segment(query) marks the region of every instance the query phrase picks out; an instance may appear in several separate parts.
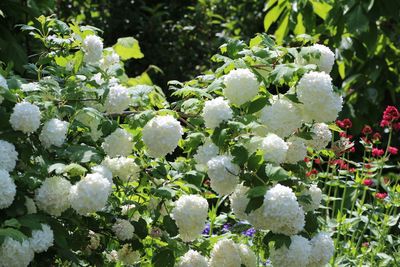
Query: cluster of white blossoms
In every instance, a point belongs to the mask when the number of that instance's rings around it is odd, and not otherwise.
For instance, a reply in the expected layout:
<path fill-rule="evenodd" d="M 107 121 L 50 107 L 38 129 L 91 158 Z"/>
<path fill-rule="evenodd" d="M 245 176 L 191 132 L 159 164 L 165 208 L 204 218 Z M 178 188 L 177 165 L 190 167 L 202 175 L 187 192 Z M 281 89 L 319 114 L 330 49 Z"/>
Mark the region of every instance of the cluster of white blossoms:
<path fill-rule="evenodd" d="M 71 186 L 70 182 L 64 178 L 57 176 L 53 177 L 47 178 L 46 179 L 38 189 L 37 189 L 35 197 L 35 201 L 39 209 L 44 211 L 51 215 L 56 216 L 60 216 L 62 212 L 70 207 L 69 197 Z"/>
<path fill-rule="evenodd" d="M 189 242 L 194 240 L 201 234 L 205 224 L 207 218 L 208 212 L 208 204 L 206 199 L 200 196 L 196 195 L 183 195 L 174 203 L 174 207 L 172 211 L 171 216 L 175 221 L 179 229 L 179 233 L 181 238 L 184 242 Z"/>
<path fill-rule="evenodd" d="M 10 123 L 12 127 L 15 131 L 21 131 L 27 134 L 35 132 L 39 128 L 40 124 L 41 114 L 40 109 L 36 105 L 26 102 L 22 102 L 16 104 L 13 109 L 13 112 L 10 117 Z"/>
<path fill-rule="evenodd" d="M 33 229 L 31 238 L 29 238 L 30 245 L 34 252 L 39 253 L 46 251 L 53 245 L 54 238 L 54 234 L 52 230 L 49 225 L 45 224 L 41 224 L 42 229 L 40 230 L 34 230 Z"/>
<path fill-rule="evenodd" d="M 118 258 L 119 262 L 120 260 L 124 265 L 131 266 L 140 261 L 140 254 L 139 252 L 132 249 L 130 244 L 124 244 L 121 249 L 119 249 L 117 253 Z"/>
<path fill-rule="evenodd" d="M 3 89 L 8 89 L 8 86 L 7 81 L 0 73 L 0 87 L 5 88 Z"/>
<path fill-rule="evenodd" d="M 206 101 L 203 109 L 202 116 L 205 122 L 205 126 L 212 129 L 217 128 L 222 122 L 230 120 L 233 116 L 233 112 L 228 103 L 228 101 L 224 100 L 223 97 L 217 97 L 217 98 L 210 100 Z"/>
<path fill-rule="evenodd" d="M 13 203 L 16 193 L 16 186 L 13 180 L 7 171 L 0 169 L 0 185 L 1 183 L 0 192 L 0 209 L 3 209 L 8 207 Z"/>
<path fill-rule="evenodd" d="M 129 107 L 129 106 L 131 102 L 131 95 L 128 89 L 125 87 L 119 84 L 110 87 L 105 103 L 105 109 L 107 113 L 111 113 L 120 114 Z"/>
<path fill-rule="evenodd" d="M 211 252 L 211 258 L 210 256 L 209 266 L 212 267 L 226 266 L 229 267 L 239 267 L 243 265 L 246 267 L 257 267 L 257 258 L 255 254 L 248 246 L 244 244 L 238 245 L 233 240 L 227 239 L 220 239 L 214 246 Z"/>
<path fill-rule="evenodd" d="M 258 94 L 259 88 L 259 83 L 255 75 L 248 69 L 238 69 L 230 71 L 224 78 L 225 87 L 223 91 L 224 96 L 228 99 L 231 104 L 237 105 L 241 105 L 251 100 Z"/>
<path fill-rule="evenodd" d="M 287 140 L 287 142 L 288 148 L 285 162 L 288 163 L 294 164 L 300 161 L 304 160 L 307 154 L 307 148 L 304 139 L 293 136 Z"/>
<path fill-rule="evenodd" d="M 107 157 L 103 160 L 102 165 L 106 167 L 111 171 L 113 176 L 118 176 L 121 180 L 125 182 L 132 181 L 136 180 L 139 176 L 140 168 L 140 166 L 136 164 L 134 158 L 120 157 L 113 158 Z"/>
<path fill-rule="evenodd" d="M 204 144 L 198 147 L 196 153 L 193 157 L 196 163 L 196 169 L 200 171 L 206 171 L 207 169 L 207 165 L 208 161 L 217 156 L 219 152 L 219 148 L 209 139 L 207 139 L 204 143 Z"/>
<path fill-rule="evenodd" d="M 10 172 L 10 171 L 14 170 L 16 163 L 18 159 L 18 153 L 15 149 L 15 147 L 13 144 L 3 140 L 0 140 L 0 169 L 3 169 Z"/>
<path fill-rule="evenodd" d="M 304 203 L 302 204 L 304 211 L 309 212 L 307 211 L 312 211 L 318 209 L 320 204 L 321 204 L 322 198 L 322 191 L 317 185 L 313 184 L 308 188 L 308 189 L 303 192 L 302 193 L 302 194 L 310 197 L 311 199 L 310 203 Z"/>
<path fill-rule="evenodd" d="M 130 155 L 132 151 L 133 148 L 132 135 L 125 130 L 120 128 L 118 128 L 111 134 L 105 138 L 104 137 L 104 141 L 101 145 L 104 151 L 109 157 L 114 158 L 112 157 L 122 156 L 126 157 Z"/>
<path fill-rule="evenodd" d="M 210 180 L 210 184 L 212 189 L 220 195 L 227 195 L 233 192 L 235 188 L 239 182 L 239 177 L 240 167 L 232 162 L 233 158 L 228 155 L 221 155 L 213 158 L 207 162 L 207 169 L 208 167 L 207 173 Z"/>
<path fill-rule="evenodd" d="M 117 219 L 113 226 L 112 227 L 113 232 L 116 234 L 117 238 L 123 241 L 132 239 L 134 235 L 134 231 L 135 229 L 133 225 L 127 220 L 123 219 Z"/>
<path fill-rule="evenodd" d="M 110 169 L 105 166 L 101 165 L 96 165 L 97 166 L 93 166 L 91 169 L 93 173 L 98 173 L 107 179 L 110 183 L 111 184 L 113 184 L 113 179 L 112 181 L 113 176 L 112 171 L 111 173 Z"/>
<path fill-rule="evenodd" d="M 97 141 L 103 134 L 101 130 L 99 130 L 100 120 L 93 114 L 92 114 L 85 112 L 79 112 L 75 119 L 80 122 L 86 126 L 90 128 L 90 135 L 93 140 L 93 141 Z"/>
<path fill-rule="evenodd" d="M 100 238 L 99 234 L 96 233 L 91 230 L 89 230 L 89 234 L 88 235 L 89 239 L 89 243 L 87 247 L 87 248 L 91 250 L 95 250 L 99 248 L 101 239 Z"/>
<path fill-rule="evenodd" d="M 52 145 L 59 147 L 63 145 L 66 139 L 69 123 L 58 119 L 52 119 L 45 123 L 39 136 L 39 138 L 42 144 L 45 148 L 49 148 Z"/>
<path fill-rule="evenodd" d="M 172 115 L 167 115 L 165 116 L 157 116 L 151 119 L 143 128 L 142 133 L 143 137 L 143 141 L 147 147 L 147 152 L 149 156 L 156 158 L 164 157 L 169 153 L 173 152 L 177 146 L 180 139 L 183 134 L 183 130 L 178 120 L 176 120 Z"/>
<path fill-rule="evenodd" d="M 118 54 L 113 51 L 115 50 L 107 48 L 103 50 L 105 53 L 103 57 L 100 61 L 100 68 L 104 71 L 114 68 L 112 67 L 116 65 L 119 66 L 120 60 L 120 58 Z"/>
<path fill-rule="evenodd" d="M 333 240 L 332 239 L 327 233 L 321 232 L 314 236 L 310 241 L 312 253 L 310 255 L 308 267 L 318 267 L 326 265 L 332 257 L 334 253 L 334 249 L 335 249 Z"/>
<path fill-rule="evenodd" d="M 93 174 L 88 174 L 81 180 L 77 183 L 71 187 L 70 194 L 70 200 L 71 206 L 78 214 L 82 215 L 86 215 L 89 213 L 98 211 L 104 208 L 107 202 L 107 200 L 111 192 L 112 185 L 107 178 L 103 176 L 99 173 L 91 173 Z"/>
<path fill-rule="evenodd" d="M 312 136 L 312 140 L 307 140 L 307 144 L 311 147 L 318 151 L 326 147 L 332 139 L 332 134 L 327 124 L 323 123 L 316 123 L 316 125 L 315 123 L 311 129 Z"/>
<path fill-rule="evenodd" d="M 264 138 L 261 144 L 261 149 L 263 152 L 265 161 L 266 161 L 279 164 L 284 162 L 286 158 L 288 149 L 289 148 L 287 143 L 281 138 L 275 134 L 271 133 Z"/>
<path fill-rule="evenodd" d="M 203 256 L 198 252 L 190 249 L 190 250 L 183 255 L 180 259 L 178 266 L 179 267 L 208 267 L 208 262 L 207 258 Z"/>
<path fill-rule="evenodd" d="M 95 35 L 88 35 L 84 40 L 82 46 L 82 48 L 85 54 L 85 62 L 90 63 L 97 63 L 101 60 L 102 56 L 103 48 L 103 43 L 100 37 L 99 37 Z"/>
<path fill-rule="evenodd" d="M 318 122 L 327 122 L 334 121 L 337 117 L 342 108 L 343 101 L 342 97 L 333 91 L 332 78 L 324 72 L 316 72 L 312 71 L 303 75 L 296 87 L 298 99 L 303 103 L 302 108 L 304 120 L 309 122 L 313 121 Z"/>
<path fill-rule="evenodd" d="M 298 57 L 296 60 L 300 65 L 314 64 L 318 66 L 318 70 L 322 71 L 328 74 L 331 72 L 335 60 L 335 56 L 333 52 L 327 47 L 323 45 L 319 44 L 315 44 L 309 47 L 303 47 L 300 52 Z"/>
<path fill-rule="evenodd" d="M 0 267 L 24 267 L 29 265 L 29 263 L 33 260 L 34 256 L 34 252 L 32 249 L 28 240 L 25 240 L 22 242 L 17 241 L 9 237 L 6 237 L 0 248 Z"/>
<path fill-rule="evenodd" d="M 296 234 L 301 231 L 304 227 L 305 223 L 305 216 L 304 212 L 302 208 L 299 204 L 295 195 L 291 188 L 278 184 L 273 187 L 269 189 L 266 193 L 264 197 L 264 210 L 265 224 L 268 225 L 268 229 L 274 233 L 278 233 L 283 234 L 290 236 Z"/>

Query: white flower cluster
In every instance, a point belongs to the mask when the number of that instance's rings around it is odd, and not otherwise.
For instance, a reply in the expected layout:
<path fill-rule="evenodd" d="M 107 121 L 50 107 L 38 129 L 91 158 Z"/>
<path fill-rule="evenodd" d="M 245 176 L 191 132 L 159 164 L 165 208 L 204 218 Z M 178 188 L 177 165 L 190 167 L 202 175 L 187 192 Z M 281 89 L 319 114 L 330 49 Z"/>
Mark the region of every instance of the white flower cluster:
<path fill-rule="evenodd" d="M 277 233 L 284 234 L 290 236 L 296 234 L 302 230 L 305 224 L 305 216 L 304 212 L 302 208 L 299 204 L 296 197 L 291 188 L 277 184 L 266 192 L 264 199 L 264 212 L 265 222 L 268 227 L 273 233 Z"/>
<path fill-rule="evenodd" d="M 233 113 L 227 101 L 222 98 L 224 97 L 217 97 L 217 98 L 210 100 L 206 101 L 203 109 L 202 116 L 205 122 L 205 126 L 212 129 L 216 128 L 223 122 L 232 119 L 233 115 Z"/>
<path fill-rule="evenodd" d="M 65 141 L 68 129 L 69 123 L 58 119 L 52 119 L 45 123 L 43 127 L 40 135 L 39 138 L 42 144 L 45 148 L 49 148 L 52 145 L 58 147 L 62 146 Z"/>
<path fill-rule="evenodd" d="M 151 157 L 158 158 L 166 156 L 169 153 L 173 152 L 177 146 L 180 139 L 183 134 L 183 130 L 179 122 L 174 117 L 170 115 L 164 116 L 157 116 L 148 121 L 144 127 L 142 131 L 143 136 L 143 140 L 148 149 L 147 152 Z"/>
<path fill-rule="evenodd" d="M 128 89 L 125 87 L 121 85 L 117 84 L 110 87 L 110 89 L 107 98 L 105 102 L 105 109 L 107 113 L 113 113 L 120 114 L 129 107 L 131 100 L 131 95 Z"/>
<path fill-rule="evenodd" d="M 56 216 L 60 216 L 63 211 L 70 207 L 69 197 L 71 185 L 69 181 L 61 177 L 55 176 L 46 179 L 42 184 L 39 189 L 37 189 L 35 197 L 35 201 L 39 209 L 44 211 L 51 215 Z"/>
<path fill-rule="evenodd" d="M 259 88 L 259 83 L 255 75 L 248 69 L 238 69 L 230 71 L 225 77 L 224 80 L 225 87 L 223 91 L 224 96 L 228 99 L 231 104 L 241 105 L 251 100 L 258 94 Z"/>
<path fill-rule="evenodd" d="M 179 267 L 208 267 L 208 263 L 207 258 L 203 256 L 198 252 L 193 250 L 190 250 L 184 254 L 180 259 L 178 266 Z"/>
<path fill-rule="evenodd" d="M 103 144 L 102 142 L 102 147 L 105 153 L 110 157 L 124 156 L 125 157 L 129 156 L 131 153 L 133 148 L 132 135 L 125 130 L 120 128 L 118 128 L 111 134 L 105 138 Z"/>
<path fill-rule="evenodd" d="M 335 56 L 333 52 L 327 47 L 323 45 L 319 44 L 314 44 L 313 46 L 307 47 L 303 47 L 300 52 L 297 60 L 299 64 L 304 65 L 309 64 L 313 64 L 317 65 L 318 69 L 328 74 L 330 73 L 334 64 L 335 58 Z"/>
<path fill-rule="evenodd" d="M 113 158 L 107 157 L 103 160 L 102 165 L 106 167 L 111 171 L 113 176 L 118 176 L 121 180 L 125 182 L 132 181 L 136 180 L 139 176 L 140 168 L 135 162 L 136 161 L 132 158 L 120 157 Z"/>
<path fill-rule="evenodd" d="M 3 209 L 8 207 L 13 203 L 16 193 L 16 186 L 13 180 L 7 171 L 0 169 L 0 185 L 1 183 L 0 192 L 0 209 Z"/>
<path fill-rule="evenodd" d="M 32 249 L 28 240 L 25 240 L 22 242 L 17 241 L 7 236 L 0 248 L 0 267 L 24 267 L 28 266 L 31 261 L 33 260 L 34 256 L 34 252 Z"/>
<path fill-rule="evenodd" d="M 334 243 L 331 237 L 326 233 L 321 232 L 314 236 L 310 241 L 312 253 L 310 254 L 309 263 L 308 267 L 316 267 L 325 266 L 329 261 L 332 257 L 334 253 Z"/>
<path fill-rule="evenodd" d="M 286 142 L 281 138 L 275 134 L 269 134 L 268 136 L 264 138 L 261 144 L 261 149 L 263 152 L 265 161 L 271 162 L 279 164 L 284 162 L 286 158 L 288 149 L 288 146 Z"/>
<path fill-rule="evenodd" d="M 302 124 L 302 119 L 301 114 L 299 108 L 295 104 L 290 101 L 283 98 L 280 98 L 274 102 L 270 105 L 265 106 L 262 110 L 260 114 L 260 120 L 266 127 L 268 131 L 277 135 L 283 138 L 288 136 L 297 130 Z"/>
<path fill-rule="evenodd" d="M 328 126 L 324 123 L 315 123 L 311 129 L 311 132 L 313 135 L 311 140 L 307 140 L 307 145 L 313 148 L 318 151 L 319 150 L 323 149 L 328 145 L 332 138 L 332 134 Z"/>
<path fill-rule="evenodd" d="M 8 89 L 8 85 L 6 80 L 0 73 L 0 87 L 3 87 L 4 89 Z"/>
<path fill-rule="evenodd" d="M 79 112 L 75 119 L 80 122 L 86 126 L 90 128 L 90 135 L 93 140 L 93 141 L 97 141 L 103 134 L 101 130 L 98 129 L 100 124 L 100 119 L 96 116 L 93 114 L 92 114 L 85 112 Z"/>
<path fill-rule="evenodd" d="M 34 132 L 38 129 L 40 125 L 41 113 L 39 109 L 36 105 L 26 102 L 17 103 L 14 107 L 13 112 L 10 117 L 10 123 L 12 127 L 16 131 L 21 131 L 27 134 Z"/>
<path fill-rule="evenodd" d="M 207 165 L 208 161 L 217 156 L 219 152 L 219 148 L 209 139 L 207 139 L 204 144 L 198 147 L 197 152 L 193 157 L 196 163 L 196 169 L 202 171 L 206 171 L 207 169 Z"/>
<path fill-rule="evenodd" d="M 189 242 L 195 240 L 201 233 L 204 227 L 207 218 L 208 212 L 208 205 L 207 200 L 200 196 L 196 195 L 183 195 L 175 202 L 175 206 L 172 211 L 171 216 L 176 222 L 177 226 L 178 226 L 181 239 L 185 242 Z"/>
<path fill-rule="evenodd" d="M 257 265 L 257 257 L 255 253 L 250 249 L 250 247 L 244 244 L 239 244 L 238 247 L 241 260 L 241 264 L 247 267 L 256 267 Z"/>
<path fill-rule="evenodd" d="M 99 234 L 96 233 L 91 230 L 89 230 L 89 235 L 88 233 L 89 240 L 88 249 L 92 250 L 96 250 L 100 245 L 100 238 Z"/>
<path fill-rule="evenodd" d="M 288 249 L 285 245 L 276 250 L 272 248 L 270 256 L 273 266 L 297 267 L 308 267 L 309 259 L 311 252 L 311 246 L 306 238 L 296 235 L 291 237 L 291 243 Z"/>
<path fill-rule="evenodd" d="M 139 252 L 134 250 L 131 248 L 130 244 L 124 244 L 122 248 L 117 252 L 118 258 L 118 260 L 122 262 L 123 264 L 128 266 L 132 266 L 136 263 L 140 261 L 140 254 Z"/>
<path fill-rule="evenodd" d="M 117 219 L 117 220 L 113 226 L 112 227 L 113 232 L 116 234 L 117 238 L 123 241 L 124 240 L 128 240 L 133 238 L 135 229 L 133 225 L 127 220 L 123 219 Z"/>
<path fill-rule="evenodd" d="M 327 122 L 335 120 L 342 108 L 343 101 L 342 97 L 334 92 L 330 76 L 323 72 L 310 72 L 303 75 L 297 85 L 297 94 L 298 98 L 304 105 L 302 106 L 303 110 L 303 117 L 306 121 Z"/>
<path fill-rule="evenodd" d="M 15 147 L 13 144 L 3 140 L 0 140 L 0 169 L 3 169 L 10 172 L 14 170 L 18 157 L 18 153 L 15 149 Z"/>
<path fill-rule="evenodd" d="M 111 184 L 113 184 L 113 179 L 112 181 L 113 176 L 112 171 L 111 173 L 110 169 L 105 166 L 101 165 L 96 165 L 91 168 L 92 172 L 93 173 L 97 173 L 101 175 L 107 179 L 110 183 Z"/>
<path fill-rule="evenodd" d="M 309 189 L 308 189 L 303 192 L 303 195 L 307 195 L 311 197 L 311 202 L 309 203 L 305 203 L 302 205 L 305 212 L 312 211 L 318 209 L 322 199 L 322 192 L 320 188 L 316 185 L 314 184 L 312 185 L 311 185 Z"/>
<path fill-rule="evenodd" d="M 305 144 L 305 140 L 294 136 L 287 139 L 288 149 L 285 162 L 289 163 L 294 164 L 300 161 L 304 160 L 307 154 L 307 148 Z"/>
<path fill-rule="evenodd" d="M 110 69 L 113 69 L 115 65 L 118 66 L 119 66 L 120 60 L 120 58 L 118 54 L 113 51 L 115 50 L 111 49 L 105 49 L 105 54 L 101 60 L 100 61 L 100 66 L 103 71 L 106 71 Z"/>
<path fill-rule="evenodd" d="M 248 246 L 244 244 L 238 245 L 234 241 L 227 239 L 220 239 L 214 246 L 211 252 L 211 256 L 209 264 L 210 267 L 217 267 L 221 266 L 232 267 L 239 267 L 243 265 L 247 267 L 257 267 L 257 258 L 255 254 Z"/>
<path fill-rule="evenodd" d="M 85 62 L 90 63 L 98 63 L 102 57 L 103 45 L 103 43 L 99 36 L 93 35 L 88 35 L 84 40 L 82 46 L 83 50 L 85 54 Z"/>
<path fill-rule="evenodd" d="M 212 189 L 220 195 L 226 195 L 232 193 L 239 182 L 239 177 L 240 167 L 232 162 L 233 157 L 226 155 L 220 155 L 222 156 L 217 156 L 213 158 L 206 163 L 208 168 L 207 173 L 210 179 L 210 184 Z"/>
<path fill-rule="evenodd" d="M 89 213 L 98 211 L 104 208 L 106 204 L 108 198 L 111 192 L 112 185 L 107 178 L 103 176 L 99 173 L 91 173 L 93 174 L 88 174 L 80 181 L 71 187 L 70 194 L 70 200 L 71 206 L 78 214 L 82 215 L 86 215 Z"/>
<path fill-rule="evenodd" d="M 52 230 L 49 225 L 45 224 L 41 224 L 42 230 L 33 230 L 32 232 L 32 236 L 33 237 L 29 238 L 30 245 L 34 252 L 39 253 L 46 251 L 53 245 L 54 238 L 54 234 Z"/>

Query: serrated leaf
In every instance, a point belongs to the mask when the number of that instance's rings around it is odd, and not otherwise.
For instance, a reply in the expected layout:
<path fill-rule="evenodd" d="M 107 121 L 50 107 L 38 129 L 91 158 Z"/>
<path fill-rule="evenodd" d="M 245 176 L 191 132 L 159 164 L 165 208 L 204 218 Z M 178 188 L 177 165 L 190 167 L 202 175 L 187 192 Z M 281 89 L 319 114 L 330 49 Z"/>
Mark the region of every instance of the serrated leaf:
<path fill-rule="evenodd" d="M 267 164 L 265 168 L 266 175 L 267 175 L 270 180 L 279 181 L 281 181 L 286 180 L 290 178 L 286 170 L 285 171 L 282 167 L 273 165 L 274 164 Z"/>
<path fill-rule="evenodd" d="M 117 54 L 121 57 L 122 60 L 125 60 L 133 58 L 137 59 L 145 57 L 144 56 L 140 49 L 140 47 L 138 42 L 135 38 L 131 37 L 125 37 L 123 38 L 119 38 L 113 48 Z"/>
<path fill-rule="evenodd" d="M 178 228 L 174 220 L 168 215 L 165 215 L 163 219 L 163 224 L 165 228 L 165 230 L 171 235 L 169 236 L 173 237 L 179 234 Z"/>
<path fill-rule="evenodd" d="M 152 266 L 157 267 L 173 267 L 175 262 L 175 256 L 173 250 L 167 248 L 163 248 L 158 250 L 156 250 L 153 257 L 152 258 Z"/>
<path fill-rule="evenodd" d="M 248 158 L 248 153 L 247 148 L 240 144 L 237 144 L 231 148 L 231 154 L 233 157 L 233 163 L 240 165 L 242 165 L 247 162 Z"/>

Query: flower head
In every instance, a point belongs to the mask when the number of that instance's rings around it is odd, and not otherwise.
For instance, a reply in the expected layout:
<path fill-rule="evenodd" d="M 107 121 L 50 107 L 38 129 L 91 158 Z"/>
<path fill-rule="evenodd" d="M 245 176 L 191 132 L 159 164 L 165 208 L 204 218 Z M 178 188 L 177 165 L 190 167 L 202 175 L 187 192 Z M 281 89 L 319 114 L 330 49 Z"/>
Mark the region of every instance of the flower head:
<path fill-rule="evenodd" d="M 248 101 L 252 100 L 258 93 L 259 89 L 259 83 L 256 77 L 250 70 L 246 69 L 236 69 L 238 70 L 233 70 L 229 72 L 229 74 L 225 76 L 224 81 L 225 87 L 223 91 L 224 96 L 228 99 L 230 103 L 237 105 L 241 105 Z"/>

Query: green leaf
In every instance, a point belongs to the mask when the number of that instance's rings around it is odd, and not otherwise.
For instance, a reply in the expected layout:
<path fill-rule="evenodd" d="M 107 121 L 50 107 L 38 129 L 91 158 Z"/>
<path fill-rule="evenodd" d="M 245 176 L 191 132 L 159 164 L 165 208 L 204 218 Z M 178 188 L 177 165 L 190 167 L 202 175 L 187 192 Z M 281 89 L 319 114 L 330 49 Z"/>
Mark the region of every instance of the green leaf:
<path fill-rule="evenodd" d="M 253 171 L 257 171 L 261 165 L 263 160 L 263 156 L 260 154 L 256 152 L 249 157 L 247 164 L 248 169 Z"/>
<path fill-rule="evenodd" d="M 173 237 L 179 234 L 178 228 L 174 220 L 168 215 L 165 215 L 163 219 L 163 223 L 166 230 L 170 235 L 172 237 Z"/>
<path fill-rule="evenodd" d="M 244 145 L 239 144 L 235 144 L 231 149 L 231 154 L 233 157 L 233 163 L 240 165 L 242 165 L 247 162 L 248 158 L 248 152 Z"/>
<path fill-rule="evenodd" d="M 264 31 L 267 32 L 272 24 L 277 21 L 280 15 L 285 8 L 287 6 L 276 4 L 271 10 L 267 12 L 266 16 L 264 18 Z"/>
<path fill-rule="evenodd" d="M 123 38 L 119 38 L 113 48 L 115 51 L 121 58 L 123 60 L 132 59 L 130 58 L 139 59 L 144 57 L 144 56 L 140 49 L 139 43 L 138 42 L 135 38 L 131 37 L 127 37 Z"/>
<path fill-rule="evenodd" d="M 286 94 L 285 97 L 289 99 L 291 101 L 295 103 L 301 104 L 301 103 L 298 98 L 296 94 Z"/>
<path fill-rule="evenodd" d="M 285 12 L 283 16 L 284 16 L 279 22 L 279 26 L 277 30 L 275 31 L 274 36 L 275 34 L 277 44 L 282 44 L 284 38 L 287 34 L 289 30 L 288 23 L 289 25 L 289 12 Z"/>
<path fill-rule="evenodd" d="M 315 233 L 318 229 L 319 225 L 317 216 L 312 212 L 308 212 L 305 217 L 305 225 L 304 229 L 309 233 Z"/>
<path fill-rule="evenodd" d="M 15 228 L 20 228 L 21 226 L 21 225 L 17 219 L 14 218 L 4 221 L 3 226 Z"/>
<path fill-rule="evenodd" d="M 154 190 L 154 195 L 159 197 L 167 199 L 171 199 L 175 196 L 176 192 L 176 191 L 168 187 L 162 187 Z"/>
<path fill-rule="evenodd" d="M 334 123 L 332 123 L 328 125 L 329 129 L 333 131 L 339 132 L 343 132 L 343 130 L 338 126 Z"/>
<path fill-rule="evenodd" d="M 322 1 L 319 1 L 313 0 L 311 2 L 315 13 L 321 18 L 324 20 L 325 20 L 329 12 L 332 8 L 332 6 L 326 2 Z"/>
<path fill-rule="evenodd" d="M 247 114 L 252 114 L 257 112 L 264 108 L 265 106 L 270 104 L 268 100 L 268 97 L 264 96 L 258 96 L 258 97 L 249 103 L 248 106 L 247 110 Z"/>
<path fill-rule="evenodd" d="M 267 186 L 258 186 L 251 188 L 247 193 L 247 197 L 251 199 L 251 198 L 264 197 L 265 194 L 267 190 Z"/>
<path fill-rule="evenodd" d="M 362 5 L 356 5 L 352 11 L 350 13 L 347 21 L 347 25 L 350 32 L 356 34 L 360 34 L 369 30 L 369 21 L 363 10 Z"/>
<path fill-rule="evenodd" d="M 266 235 L 264 236 L 263 240 L 263 244 L 268 247 L 268 245 L 270 242 L 274 242 L 274 248 L 277 249 L 278 249 L 284 245 L 288 248 L 290 247 L 291 242 L 291 238 L 288 236 L 282 234 L 278 234 L 272 233 L 271 231 Z"/>
<path fill-rule="evenodd" d="M 158 250 L 156 250 L 153 257 L 152 258 L 152 266 L 157 267 L 173 267 L 175 262 L 175 256 L 173 250 L 167 248 L 163 248 L 157 251 Z"/>
<path fill-rule="evenodd" d="M 269 179 L 276 181 L 280 181 L 287 180 L 290 178 L 286 170 L 285 171 L 282 167 L 273 165 L 274 164 L 267 164 L 265 168 L 266 175 L 270 178 Z"/>
<path fill-rule="evenodd" d="M 0 244 L 3 242 L 6 237 L 9 237 L 17 241 L 21 242 L 27 239 L 27 236 L 25 235 L 21 232 L 20 231 L 13 228 L 4 228 L 0 229 Z"/>
<path fill-rule="evenodd" d="M 259 208 L 263 205 L 264 201 L 264 196 L 261 197 L 253 198 L 252 197 L 246 207 L 245 212 L 247 214 L 248 214 L 254 210 L 258 209 Z"/>
<path fill-rule="evenodd" d="M 145 220 L 142 218 L 141 218 L 136 222 L 137 221 L 133 221 L 131 222 L 135 229 L 134 231 L 137 236 L 142 239 L 146 238 L 146 237 L 148 234 L 147 224 Z"/>
<path fill-rule="evenodd" d="M 73 177 L 76 176 L 83 176 L 87 171 L 87 169 L 80 165 L 75 163 L 72 163 L 64 167 L 64 172 L 68 173 L 69 175 Z"/>

